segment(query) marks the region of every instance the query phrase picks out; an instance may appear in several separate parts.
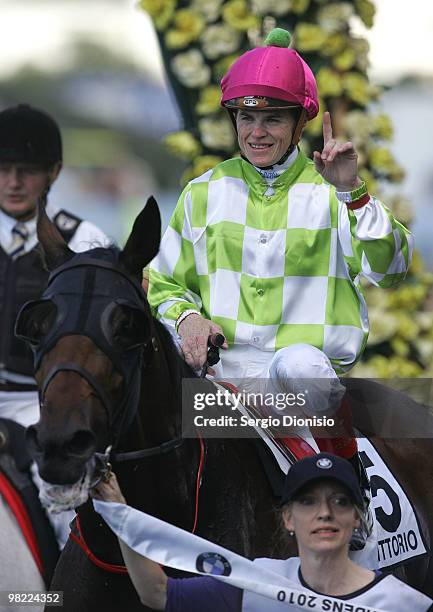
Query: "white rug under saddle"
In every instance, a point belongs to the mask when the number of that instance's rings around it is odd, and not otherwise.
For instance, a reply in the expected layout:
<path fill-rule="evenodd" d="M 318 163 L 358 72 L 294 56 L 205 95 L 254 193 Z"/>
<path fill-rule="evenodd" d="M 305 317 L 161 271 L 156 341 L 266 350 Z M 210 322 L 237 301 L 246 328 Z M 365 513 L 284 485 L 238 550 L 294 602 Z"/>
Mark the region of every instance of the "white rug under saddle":
<path fill-rule="evenodd" d="M 372 505 L 375 516 L 375 526 L 372 539 L 375 546 L 368 545 L 364 550 L 351 553 L 351 557 L 357 562 L 365 566 L 366 559 L 370 562 L 368 566 L 372 569 L 377 568 L 388 568 L 399 564 L 407 560 L 427 553 L 425 544 L 413 506 L 406 493 L 394 475 L 384 461 L 370 440 L 366 438 L 357 438 L 361 458 L 368 475 L 372 492 Z"/>

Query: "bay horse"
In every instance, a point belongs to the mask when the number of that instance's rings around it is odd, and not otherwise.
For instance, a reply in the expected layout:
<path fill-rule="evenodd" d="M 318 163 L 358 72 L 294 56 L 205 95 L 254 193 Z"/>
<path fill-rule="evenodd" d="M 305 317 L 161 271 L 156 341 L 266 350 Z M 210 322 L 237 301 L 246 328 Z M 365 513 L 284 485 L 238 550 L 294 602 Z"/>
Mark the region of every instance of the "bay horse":
<path fill-rule="evenodd" d="M 159 248 L 161 224 L 157 204 L 151 197 L 137 218 L 124 248 L 95 248 L 80 254 L 72 253 L 40 206 L 37 232 L 52 276 L 41 300 L 23 307 L 17 323 L 17 333 L 33 344 L 41 407 L 40 422 L 28 429 L 28 439 L 42 479 L 61 488 L 90 481 L 95 455 L 112 446 L 111 460 L 128 504 L 249 557 L 272 556 L 284 558 L 296 554 L 295 544 L 280 537 L 276 499 L 254 441 L 247 439 L 199 439 L 181 437 L 182 380 L 195 375 L 181 358 L 168 331 L 153 316 L 140 284 L 143 267 L 153 259 Z M 123 566 L 116 538 L 95 511 L 85 492 L 76 523 L 56 569 L 51 589 L 64 591 L 64 612 L 92 612 L 96 609 L 113 612 L 124 609 L 132 612 L 144 609 Z M 375 440 L 376 446 L 414 498 L 428 545 L 433 534 L 432 439 Z M 417 405 L 401 394 L 367 381 L 361 390 L 355 385 L 352 399 L 364 406 L 371 401 L 385 412 L 391 410 L 396 419 L 412 418 Z M 433 595 L 433 565 L 431 555 L 405 565 L 404 577 L 415 587 Z M 370 426 L 364 418 L 364 431 Z"/>

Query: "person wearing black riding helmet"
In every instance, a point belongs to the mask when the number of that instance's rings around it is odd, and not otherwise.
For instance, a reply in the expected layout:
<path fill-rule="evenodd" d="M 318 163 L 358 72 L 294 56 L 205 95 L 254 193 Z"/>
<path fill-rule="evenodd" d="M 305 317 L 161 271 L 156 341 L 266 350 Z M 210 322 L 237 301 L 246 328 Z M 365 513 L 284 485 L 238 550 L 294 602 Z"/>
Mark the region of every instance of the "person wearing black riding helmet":
<path fill-rule="evenodd" d="M 0 111 L 0 302 L 3 315 L 1 320 L 2 330 L 0 342 L 0 392 L 33 392 L 36 400 L 32 353 L 21 340 L 15 339 L 13 332 L 16 315 L 24 302 L 39 297 L 49 275 L 44 268 L 37 249 L 36 223 L 38 201 L 44 202 L 47 212 L 72 249 L 78 251 L 85 250 L 94 242 L 104 242 L 108 239 L 101 230 L 91 223 L 83 221 L 71 213 L 56 208 L 48 200 L 48 195 L 62 168 L 63 160 L 61 133 L 56 121 L 45 112 L 23 103 Z M 19 397 L 14 396 L 12 413 L 6 410 L 0 398 L 0 415 L 12 417 L 26 426 L 38 418 L 38 410 L 28 410 L 20 406 Z"/>
<path fill-rule="evenodd" d="M 62 145 L 60 131 L 57 124 L 50 116 L 27 105 L 20 105 L 0 112 L 0 204 L 2 211 L 15 220 L 26 221 L 35 216 L 37 203 L 40 197 L 47 195 L 52 185 L 57 178 L 62 167 Z"/>
<path fill-rule="evenodd" d="M 22 305 L 29 300 L 38 299 L 46 285 L 48 275 L 39 252 L 36 228 L 38 202 L 42 201 L 48 214 L 73 251 L 84 251 L 94 244 L 106 244 L 107 238 L 99 228 L 67 211 L 53 206 L 48 199 L 51 187 L 58 177 L 63 165 L 62 139 L 58 124 L 48 113 L 27 104 L 20 104 L 0 111 L 0 313 L 0 418 L 9 419 L 25 427 L 37 421 L 39 417 L 39 403 L 36 384 L 33 374 L 33 355 L 25 343 L 14 336 L 15 319 Z M 59 542 L 64 543 L 67 530 L 67 517 L 56 522 Z"/>

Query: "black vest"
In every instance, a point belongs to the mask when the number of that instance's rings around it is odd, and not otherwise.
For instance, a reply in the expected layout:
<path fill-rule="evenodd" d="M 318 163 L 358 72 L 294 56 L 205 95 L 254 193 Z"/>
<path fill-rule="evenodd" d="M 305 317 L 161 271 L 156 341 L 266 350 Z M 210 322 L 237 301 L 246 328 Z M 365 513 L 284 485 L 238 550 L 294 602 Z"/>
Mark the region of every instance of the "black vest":
<path fill-rule="evenodd" d="M 34 249 L 13 261 L 0 246 L 0 370 L 2 369 L 28 376 L 33 376 L 34 372 L 32 351 L 24 341 L 15 338 L 14 333 L 15 320 L 21 307 L 25 302 L 39 298 L 47 284 L 49 272 L 43 268 L 42 260 L 37 244 Z M 61 209 L 56 215 L 53 220 L 63 237 L 67 242 L 71 240 L 82 220 Z"/>

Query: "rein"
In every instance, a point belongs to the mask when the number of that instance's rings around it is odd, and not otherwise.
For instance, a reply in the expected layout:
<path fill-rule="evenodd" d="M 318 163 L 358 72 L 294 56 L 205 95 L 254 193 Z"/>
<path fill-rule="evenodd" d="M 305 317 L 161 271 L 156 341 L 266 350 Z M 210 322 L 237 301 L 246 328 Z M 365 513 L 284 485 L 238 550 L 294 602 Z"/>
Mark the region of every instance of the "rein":
<path fill-rule="evenodd" d="M 179 438 L 166 442 L 161 445 L 138 451 L 110 454 L 109 448 L 105 454 L 95 453 L 98 458 L 105 463 L 107 473 L 112 468 L 107 458 L 111 458 L 116 462 L 126 461 L 134 459 L 140 459 L 148 457 L 167 453 L 177 448 L 183 443 L 184 439 Z M 101 569 L 109 573 L 124 574 L 129 574 L 125 565 L 108 563 L 102 560 L 94 554 L 88 545 L 85 539 L 82 531 L 78 513 L 75 520 L 75 533 L 73 524 L 69 537 L 80 547 L 88 559 L 95 565 Z M 198 522 L 199 510 L 199 497 L 203 476 L 207 452 L 207 446 L 197 429 L 197 434 L 200 445 L 200 459 L 197 473 L 195 491 L 195 509 L 193 526 L 190 533 L 195 534 Z"/>
<path fill-rule="evenodd" d="M 184 439 L 179 437 L 156 446 L 136 451 L 133 451 L 116 453 L 110 452 L 109 459 L 116 463 L 147 458 L 152 456 L 163 455 L 168 453 L 180 447 L 183 443 Z"/>

